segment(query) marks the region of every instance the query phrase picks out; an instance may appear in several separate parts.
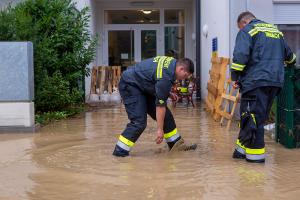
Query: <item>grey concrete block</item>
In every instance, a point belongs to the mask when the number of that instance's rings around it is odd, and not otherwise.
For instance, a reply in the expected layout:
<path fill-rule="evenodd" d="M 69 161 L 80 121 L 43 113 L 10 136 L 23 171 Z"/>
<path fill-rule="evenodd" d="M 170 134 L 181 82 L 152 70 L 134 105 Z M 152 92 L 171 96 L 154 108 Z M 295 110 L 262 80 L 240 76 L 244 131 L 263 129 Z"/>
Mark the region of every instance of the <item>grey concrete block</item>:
<path fill-rule="evenodd" d="M 8 101 L 12 102 L 17 101 L 33 101 L 34 97 L 34 82 L 33 59 L 33 44 L 30 42 L 0 42 L 0 101 Z"/>

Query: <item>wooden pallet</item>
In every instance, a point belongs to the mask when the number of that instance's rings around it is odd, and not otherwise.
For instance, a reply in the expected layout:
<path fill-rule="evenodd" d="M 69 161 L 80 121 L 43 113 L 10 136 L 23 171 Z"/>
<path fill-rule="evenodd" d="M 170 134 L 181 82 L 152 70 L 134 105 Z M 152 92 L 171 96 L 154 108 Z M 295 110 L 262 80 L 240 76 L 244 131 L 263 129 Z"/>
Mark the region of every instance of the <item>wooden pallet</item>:
<path fill-rule="evenodd" d="M 212 56 L 211 62 L 212 64 L 211 70 L 209 72 L 210 77 L 208 81 L 207 86 L 208 94 L 205 101 L 206 105 L 207 111 L 211 113 L 216 121 L 220 119 L 220 116 L 218 110 L 221 103 L 221 96 L 225 89 L 225 83 L 226 77 L 227 67 L 229 63 L 229 58 L 220 57 Z"/>
<path fill-rule="evenodd" d="M 91 77 L 91 85 L 90 94 L 103 94 L 105 90 L 106 91 L 110 94 L 117 88 L 121 77 L 121 66 L 94 66 L 92 70 Z"/>
<path fill-rule="evenodd" d="M 221 96 L 221 103 L 219 111 L 218 110 L 219 115 L 221 115 L 220 125 L 223 126 L 224 124 L 224 119 L 228 120 L 227 121 L 227 124 L 226 129 L 229 130 L 237 104 L 239 100 L 239 89 L 234 89 L 232 86 L 232 81 L 229 79 L 226 84 L 226 88 L 224 92 Z"/>

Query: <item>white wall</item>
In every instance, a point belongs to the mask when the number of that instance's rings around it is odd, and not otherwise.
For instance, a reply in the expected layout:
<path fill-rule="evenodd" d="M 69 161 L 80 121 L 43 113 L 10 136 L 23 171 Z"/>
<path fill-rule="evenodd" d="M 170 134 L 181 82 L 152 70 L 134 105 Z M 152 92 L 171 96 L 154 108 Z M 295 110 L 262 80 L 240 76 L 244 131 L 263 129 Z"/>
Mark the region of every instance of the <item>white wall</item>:
<path fill-rule="evenodd" d="M 0 127 L 24 127 L 22 128 L 29 127 L 34 127 L 35 122 L 34 115 L 34 103 L 32 102 L 1 102 L 0 105 Z"/>
<path fill-rule="evenodd" d="M 247 0 L 247 7 L 246 9 L 251 12 L 259 19 L 265 21 L 269 23 L 273 23 L 273 0 Z"/>
<path fill-rule="evenodd" d="M 10 4 L 13 6 L 22 1 L 25 1 L 23 0 L 0 0 L 0 10 L 3 9 L 4 9 Z"/>
<path fill-rule="evenodd" d="M 202 28 L 206 24 L 208 27 L 208 36 L 204 37 L 201 33 L 201 95 L 203 99 L 207 96 L 207 82 L 209 78 L 209 70 L 211 66 L 210 62 L 212 50 L 212 38 L 217 37 L 218 39 L 218 55 L 224 57 L 230 57 L 229 47 L 230 41 L 229 10 L 230 12 L 229 5 L 229 0 L 201 0 L 201 22 Z"/>
<path fill-rule="evenodd" d="M 246 11 L 247 9 L 247 0 L 230 0 L 230 57 L 232 57 L 233 53 L 233 51 L 235 43 L 235 39 L 237 34 L 239 30 L 236 22 L 238 17 L 240 13 Z"/>
<path fill-rule="evenodd" d="M 238 16 L 241 12 L 248 11 L 252 12 L 258 19 L 265 21 L 269 23 L 274 23 L 273 16 L 274 7 L 273 4 L 273 0 L 230 0 L 230 57 L 232 57 L 234 47 L 235 43 L 235 39 L 238 32 L 238 30 L 236 22 Z"/>
<path fill-rule="evenodd" d="M 77 3 L 76 4 L 77 8 L 81 10 L 82 9 L 85 7 L 87 7 L 90 9 L 89 12 L 90 16 L 91 16 L 89 24 L 89 29 L 92 36 L 96 35 L 96 8 L 94 0 L 75 0 L 73 1 Z M 91 80 L 91 76 L 85 78 L 85 89 L 86 99 L 88 99 L 89 95 Z M 96 63 L 96 58 L 88 67 L 91 69 Z"/>

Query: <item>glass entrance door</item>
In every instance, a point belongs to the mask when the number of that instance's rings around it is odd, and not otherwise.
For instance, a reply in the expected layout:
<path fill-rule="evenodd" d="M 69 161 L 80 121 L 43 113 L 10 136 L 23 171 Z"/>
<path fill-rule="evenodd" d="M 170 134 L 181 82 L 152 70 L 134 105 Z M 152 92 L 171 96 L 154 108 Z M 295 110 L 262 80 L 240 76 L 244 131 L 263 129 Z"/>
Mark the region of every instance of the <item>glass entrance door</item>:
<path fill-rule="evenodd" d="M 111 66 L 115 65 L 122 66 L 129 66 L 133 64 L 135 59 L 134 42 L 134 31 L 132 30 L 112 30 L 108 31 L 108 65 Z"/>
<path fill-rule="evenodd" d="M 155 27 L 133 26 L 128 30 L 120 29 L 122 30 L 112 29 L 108 29 L 106 32 L 108 40 L 105 46 L 108 47 L 103 54 L 107 56 L 106 58 L 108 62 L 107 64 L 111 66 L 116 65 L 126 67 L 130 66 L 137 62 L 139 62 L 145 59 L 157 56 L 163 54 L 163 44 L 159 39 L 159 28 Z"/>
<path fill-rule="evenodd" d="M 148 58 L 155 57 L 157 54 L 157 31 L 155 30 L 141 30 L 141 60 L 147 59 Z"/>

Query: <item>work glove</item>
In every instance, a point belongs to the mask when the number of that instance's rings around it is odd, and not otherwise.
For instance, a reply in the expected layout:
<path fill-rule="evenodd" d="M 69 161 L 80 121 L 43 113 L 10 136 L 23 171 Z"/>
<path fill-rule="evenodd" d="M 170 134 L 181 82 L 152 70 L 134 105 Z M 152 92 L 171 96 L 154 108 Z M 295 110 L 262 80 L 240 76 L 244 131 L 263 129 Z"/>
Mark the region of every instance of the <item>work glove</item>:
<path fill-rule="evenodd" d="M 241 117 L 240 128 L 239 140 L 242 145 L 246 146 L 253 145 L 255 141 L 256 137 L 257 127 L 255 115 L 251 113 L 248 111 L 244 112 Z"/>

